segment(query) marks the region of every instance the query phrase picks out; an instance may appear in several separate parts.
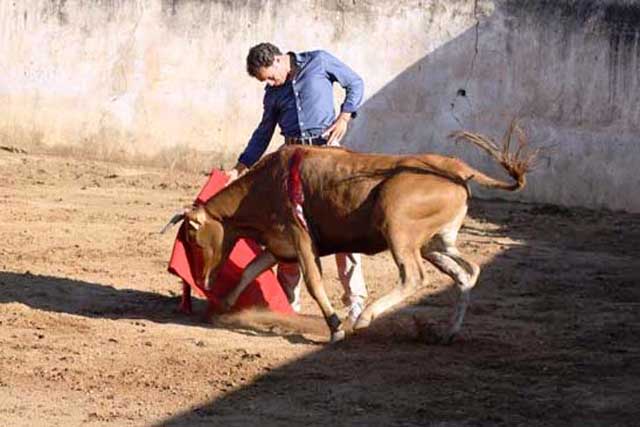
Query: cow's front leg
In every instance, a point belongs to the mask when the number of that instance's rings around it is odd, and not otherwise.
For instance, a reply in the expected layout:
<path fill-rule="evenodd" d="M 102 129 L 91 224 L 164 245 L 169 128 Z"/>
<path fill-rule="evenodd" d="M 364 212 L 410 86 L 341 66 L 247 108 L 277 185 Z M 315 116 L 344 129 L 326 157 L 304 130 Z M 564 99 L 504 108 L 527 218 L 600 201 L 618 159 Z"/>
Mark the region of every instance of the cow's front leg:
<path fill-rule="evenodd" d="M 264 250 L 247 265 L 243 271 L 239 282 L 233 290 L 226 296 L 222 302 L 223 310 L 230 310 L 236 303 L 239 297 L 249 284 L 255 280 L 261 273 L 270 268 L 276 264 L 276 259 L 271 252 Z"/>
<path fill-rule="evenodd" d="M 345 332 L 342 328 L 341 323 L 326 294 L 322 281 L 320 269 L 320 262 L 308 232 L 294 225 L 293 232 L 294 243 L 298 256 L 299 262 L 308 291 L 320 307 L 331 333 L 331 342 L 336 342 L 345 338 Z"/>

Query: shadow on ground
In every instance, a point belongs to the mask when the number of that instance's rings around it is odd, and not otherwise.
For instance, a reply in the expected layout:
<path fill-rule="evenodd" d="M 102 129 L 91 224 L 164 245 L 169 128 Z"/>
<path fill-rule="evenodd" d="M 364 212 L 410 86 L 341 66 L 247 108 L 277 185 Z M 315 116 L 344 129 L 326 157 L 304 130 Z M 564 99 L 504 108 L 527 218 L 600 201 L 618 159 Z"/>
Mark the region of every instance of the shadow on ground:
<path fill-rule="evenodd" d="M 160 322 L 173 321 L 182 323 L 185 317 L 177 314 L 178 298 L 159 295 L 155 293 L 128 289 L 118 289 L 105 285 L 58 277 L 8 272 L 0 272 L 0 283 L 2 290 L 0 297 L 0 303 L 18 302 L 37 309 L 77 315 L 112 319 L 129 318 L 133 319 L 143 318 Z M 61 294 L 67 298 L 61 299 Z"/>

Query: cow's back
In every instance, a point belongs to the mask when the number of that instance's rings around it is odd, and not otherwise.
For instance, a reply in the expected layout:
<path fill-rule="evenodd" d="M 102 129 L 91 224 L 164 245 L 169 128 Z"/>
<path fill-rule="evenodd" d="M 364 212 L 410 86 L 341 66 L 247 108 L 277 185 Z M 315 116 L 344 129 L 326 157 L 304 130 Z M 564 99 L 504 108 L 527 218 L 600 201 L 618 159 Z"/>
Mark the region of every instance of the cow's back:
<path fill-rule="evenodd" d="M 397 174 L 399 165 L 408 157 L 352 152 L 341 148 L 321 147 L 286 147 L 280 154 L 282 158 L 282 165 L 288 165 L 291 157 L 298 149 L 302 159 L 300 171 L 305 200 L 304 205 L 305 214 L 321 253 L 331 253 L 348 249 L 352 252 L 364 252 L 373 253 L 386 249 L 386 242 L 376 223 L 372 220 L 377 202 L 380 185 L 391 176 Z"/>

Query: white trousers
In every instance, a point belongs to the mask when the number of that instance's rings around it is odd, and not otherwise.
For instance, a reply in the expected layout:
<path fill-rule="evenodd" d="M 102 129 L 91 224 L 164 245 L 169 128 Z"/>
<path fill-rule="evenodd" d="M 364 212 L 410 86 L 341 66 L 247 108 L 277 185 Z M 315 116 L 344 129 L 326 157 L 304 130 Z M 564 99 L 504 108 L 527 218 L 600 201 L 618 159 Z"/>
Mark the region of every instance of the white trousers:
<path fill-rule="evenodd" d="M 360 254 L 355 254 L 337 253 L 335 257 L 338 274 L 338 276 L 343 288 L 342 302 L 347 306 L 364 301 L 368 295 L 362 271 L 362 262 Z M 300 311 L 300 284 L 301 274 L 298 263 L 278 263 L 277 277 L 283 288 L 294 311 Z"/>

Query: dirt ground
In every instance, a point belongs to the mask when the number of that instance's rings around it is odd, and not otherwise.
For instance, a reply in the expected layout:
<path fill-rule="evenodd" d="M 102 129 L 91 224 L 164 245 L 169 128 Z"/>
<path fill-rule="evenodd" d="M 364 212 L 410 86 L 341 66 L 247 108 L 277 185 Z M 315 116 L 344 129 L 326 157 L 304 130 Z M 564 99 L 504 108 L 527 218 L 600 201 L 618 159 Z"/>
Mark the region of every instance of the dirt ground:
<path fill-rule="evenodd" d="M 204 324 L 199 317 L 176 313 L 180 290 L 179 281 L 165 271 L 175 233 L 156 234 L 177 207 L 192 201 L 206 176 L 65 158 L 0 151 L 0 376 L 0 426 L 155 426 L 256 425 L 457 426 L 530 425 L 631 426 L 640 423 L 640 264 L 640 215 L 474 199 L 460 238 L 460 249 L 484 267 L 460 339 L 449 346 L 422 343 L 414 321 L 444 323 L 454 296 L 450 280 L 429 266 L 430 286 L 421 290 L 403 307 L 378 321 L 367 331 L 336 345 L 327 345 L 328 334 L 310 295 L 303 293 L 303 315 L 283 318 L 252 312 Z M 395 284 L 397 273 L 388 253 L 365 258 L 365 275 L 373 299 Z M 327 290 L 344 315 L 333 260 L 323 259 Z M 196 301 L 196 310 L 204 311 L 203 301 Z"/>

